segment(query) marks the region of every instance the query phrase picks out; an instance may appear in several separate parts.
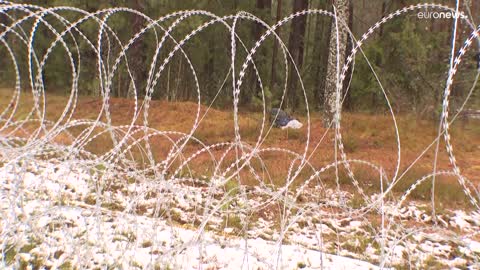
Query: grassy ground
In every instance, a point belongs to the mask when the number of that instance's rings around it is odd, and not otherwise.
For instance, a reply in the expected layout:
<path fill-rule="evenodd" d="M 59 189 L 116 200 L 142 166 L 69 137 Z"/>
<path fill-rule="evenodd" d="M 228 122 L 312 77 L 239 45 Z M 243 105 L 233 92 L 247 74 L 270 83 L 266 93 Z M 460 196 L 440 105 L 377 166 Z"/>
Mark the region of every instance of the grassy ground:
<path fill-rule="evenodd" d="M 348 158 L 366 160 L 384 168 L 389 178 L 393 176 L 397 163 L 397 146 L 394 125 L 390 115 L 377 115 L 354 113 L 344 113 L 342 120 L 342 135 Z M 400 133 L 401 149 L 400 175 L 404 175 L 394 189 L 395 192 L 405 192 L 415 181 L 433 170 L 435 145 L 420 157 L 421 153 L 434 141 L 437 133 L 438 123 L 432 120 L 419 119 L 412 115 L 398 115 L 397 119 Z M 478 174 L 480 167 L 480 126 L 477 121 L 453 123 L 451 132 L 454 149 L 458 163 L 463 172 L 475 185 L 479 184 Z M 149 126 L 160 131 L 178 131 L 187 133 L 191 130 L 197 110 L 197 104 L 192 102 L 180 102 L 152 101 L 148 113 Z M 232 110 L 223 110 L 209 109 L 193 135 L 207 145 L 222 142 L 234 141 L 233 114 Z M 310 146 L 307 153 L 313 166 L 319 168 L 333 162 L 334 156 L 333 130 L 327 130 L 323 127 L 320 114 L 312 113 L 310 130 Z M 307 138 L 307 124 L 300 130 L 292 130 L 288 131 L 272 128 L 266 137 L 264 131 L 262 137 L 263 142 L 261 148 L 281 147 L 303 155 Z M 260 157 L 268 171 L 269 178 L 273 185 L 283 185 L 287 171 L 293 159 L 287 153 L 263 152 Z M 436 196 L 442 204 L 468 205 L 462 189 L 454 177 L 438 177 L 436 183 Z M 240 110 L 240 131 L 243 141 L 252 146 L 256 144 L 260 132 L 262 113 Z M 113 125 L 125 125 L 131 122 L 135 104 L 133 100 L 112 97 L 109 103 Z M 80 97 L 73 112 L 72 119 L 96 119 L 102 106 L 102 101 L 92 97 Z M 359 183 L 369 192 L 378 192 L 380 188 L 377 172 L 367 167 L 356 164 L 352 166 Z M 69 97 L 54 95 L 49 95 L 46 99 L 46 119 L 56 122 L 63 112 Z M 213 175 L 211 157 L 204 153 L 190 163 L 194 176 Z M 160 137 L 153 137 L 150 141 L 156 161 L 164 160 L 171 148 L 171 144 L 167 139 Z M 102 135 L 84 147 L 95 154 L 105 153 L 113 145 L 108 135 Z M 22 93 L 19 107 L 14 115 L 15 120 L 24 119 L 33 106 L 31 95 Z M 412 194 L 412 199 L 429 200 L 432 183 L 428 181 L 416 189 Z M 442 136 L 437 166 L 438 170 L 451 170 Z M 0 110 L 7 108 L 12 92 L 3 89 L 0 93 Z M 340 168 L 340 183 L 345 189 L 354 188 L 342 168 Z M 185 156 L 195 153 L 202 146 L 197 143 L 189 143 L 183 152 Z M 241 173 L 243 183 L 255 185 L 257 180 L 246 170 Z M 328 170 L 322 178 L 327 185 L 335 185 L 334 170 Z M 312 174 L 312 170 L 304 169 L 292 187 L 294 188 Z M 73 140 L 64 134 L 60 134 L 54 141 L 68 145 Z M 77 127 L 69 131 L 76 137 L 83 131 L 85 127 Z M 218 159 L 224 154 L 225 148 L 213 150 L 214 155 Z M 262 172 L 260 160 L 252 160 L 252 166 Z M 26 130 L 32 131 L 39 125 L 34 123 L 25 126 Z M 306 124 L 306 115 L 295 115 L 302 123 Z M 227 155 L 226 161 L 236 160 L 233 152 Z M 143 125 L 143 112 L 135 123 Z M 16 135 L 25 136 L 28 131 L 17 131 Z M 200 115 L 204 115 L 208 108 L 202 106 Z M 181 160 L 176 160 L 171 167 L 175 169 Z M 134 155 L 141 161 L 141 154 L 134 151 Z M 9 128 L 3 131 L 4 134 L 13 129 Z M 230 163 L 225 162 L 224 170 Z M 406 170 L 418 158 L 411 168 Z M 106 121 L 103 114 L 101 120 Z M 177 139 L 181 136 L 172 136 Z"/>

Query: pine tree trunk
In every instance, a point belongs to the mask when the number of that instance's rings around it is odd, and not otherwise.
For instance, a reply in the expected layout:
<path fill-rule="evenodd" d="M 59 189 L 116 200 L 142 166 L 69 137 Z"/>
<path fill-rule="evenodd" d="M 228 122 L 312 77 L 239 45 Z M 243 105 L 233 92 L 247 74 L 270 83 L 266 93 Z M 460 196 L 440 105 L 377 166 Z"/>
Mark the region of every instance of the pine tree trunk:
<path fill-rule="evenodd" d="M 129 67 L 132 73 L 133 77 L 133 82 L 136 88 L 137 93 L 136 94 L 141 96 L 145 94 L 145 90 L 147 77 L 146 63 L 147 61 L 145 52 L 147 51 L 146 44 L 145 35 L 142 35 L 134 42 L 129 50 L 130 53 L 128 55 Z M 143 29 L 145 20 L 141 17 L 135 14 L 131 14 L 132 31 L 132 35 L 136 34 Z M 140 0 L 131 1 L 131 7 L 141 12 L 145 12 L 145 3 Z M 132 81 L 127 84 L 133 86 Z M 128 97 L 128 94 L 125 95 Z"/>
<path fill-rule="evenodd" d="M 318 109 L 322 109 L 324 101 L 326 69 L 327 69 L 328 57 L 329 38 L 331 29 L 332 19 L 326 16 L 317 16 L 317 20 L 315 32 L 315 36 L 316 44 L 314 48 L 313 57 L 317 60 L 314 69 L 314 92 L 316 107 Z M 331 12 L 331 6 L 326 3 L 322 3 L 319 8 L 327 10 L 329 7 Z"/>
<path fill-rule="evenodd" d="M 272 94 L 276 85 L 276 59 L 278 52 L 278 43 L 276 39 L 274 41 L 272 55 L 272 56 L 271 77 L 269 90 L 270 90 Z M 281 19 L 282 11 L 281 13 L 282 7 L 282 0 L 277 0 L 276 21 L 277 22 Z M 276 31 L 276 35 L 280 35 L 280 32 L 278 28 Z"/>
<path fill-rule="evenodd" d="M 343 102 L 344 105 L 347 110 L 352 110 L 353 108 L 351 97 L 352 92 L 351 89 L 347 92 L 346 92 L 348 87 L 349 87 L 351 76 L 352 78 L 353 67 L 354 66 L 350 65 L 346 73 L 345 79 L 343 82 L 343 88 L 346 93 L 344 95 L 342 91 L 342 98 L 345 97 L 345 99 Z M 353 12 L 353 2 L 349 0 L 349 6 L 348 25 L 349 29 L 353 29 L 353 23 L 354 19 Z M 347 33 L 347 45 L 345 49 L 345 54 L 344 58 L 349 55 L 353 48 L 353 41 L 349 38 Z M 384 6 L 382 6 L 383 10 Z"/>
<path fill-rule="evenodd" d="M 337 93 L 337 87 L 342 87 L 337 85 L 337 84 L 341 70 L 345 62 L 345 53 L 347 44 L 348 32 L 344 24 L 348 22 L 349 14 L 349 0 L 335 0 L 334 5 L 336 9 L 335 11 L 338 19 L 336 23 L 333 21 L 331 29 L 327 70 L 324 100 L 324 126 L 328 126 L 333 119 L 336 111 L 337 103 Z M 337 42 L 337 34 L 338 36 L 338 45 Z M 340 91 L 340 99 L 341 97 L 341 88 Z M 338 67 L 336 66 L 338 61 Z"/>
<path fill-rule="evenodd" d="M 293 19 L 292 21 L 288 47 L 289 51 L 292 56 L 294 63 L 300 72 L 303 64 L 303 56 L 304 52 L 305 40 L 306 23 L 307 19 L 306 16 L 300 16 Z M 286 100 L 287 104 L 287 107 L 294 111 L 296 110 L 299 104 L 298 96 L 300 95 L 297 89 L 298 79 L 299 79 L 296 71 L 292 63 L 290 65 Z M 308 9 L 308 0 L 294 0 L 293 5 L 293 13 Z"/>
<path fill-rule="evenodd" d="M 242 92 L 241 104 L 244 105 L 250 104 L 254 96 L 259 97 L 261 96 L 260 89 L 258 85 L 258 79 L 256 75 L 254 69 L 252 64 L 251 68 L 247 78 L 248 83 L 248 87 Z M 270 14 L 271 4 L 271 0 L 256 0 L 255 11 L 259 14 L 261 19 L 268 22 L 271 16 L 266 16 L 268 9 L 268 14 Z M 251 28 L 253 39 L 256 43 L 261 37 L 263 29 L 263 26 L 257 23 L 254 23 Z M 257 54 L 257 58 L 266 55 L 267 51 L 265 50 L 265 46 L 261 46 Z M 256 60 L 256 66 L 258 70 L 263 61 Z"/>

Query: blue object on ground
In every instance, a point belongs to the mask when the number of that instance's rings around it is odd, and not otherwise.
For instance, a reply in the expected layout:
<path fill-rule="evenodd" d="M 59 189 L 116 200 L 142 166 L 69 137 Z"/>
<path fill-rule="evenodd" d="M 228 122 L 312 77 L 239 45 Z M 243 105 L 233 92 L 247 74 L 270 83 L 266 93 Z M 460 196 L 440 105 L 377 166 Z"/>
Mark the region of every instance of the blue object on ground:
<path fill-rule="evenodd" d="M 271 111 L 270 118 L 271 122 L 273 122 L 275 127 L 283 127 L 287 125 L 293 118 L 289 116 L 286 112 L 278 108 L 273 108 Z"/>

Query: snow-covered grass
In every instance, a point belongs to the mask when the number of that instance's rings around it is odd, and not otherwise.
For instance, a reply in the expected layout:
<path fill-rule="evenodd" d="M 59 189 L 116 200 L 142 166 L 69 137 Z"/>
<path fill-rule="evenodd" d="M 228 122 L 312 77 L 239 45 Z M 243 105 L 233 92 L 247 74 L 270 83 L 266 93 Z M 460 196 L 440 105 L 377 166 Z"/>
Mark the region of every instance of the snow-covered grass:
<path fill-rule="evenodd" d="M 401 265 L 414 268 L 433 267 L 473 267 L 480 254 L 480 243 L 477 236 L 480 226 L 480 214 L 476 212 L 468 213 L 459 210 L 437 216 L 438 225 L 434 224 L 428 212 L 413 204 L 397 209 L 394 204 L 384 205 L 387 220 L 383 233 L 377 219 L 381 216 L 370 213 L 338 215 L 341 208 L 340 198 L 352 198 L 346 191 L 341 197 L 333 190 L 324 191 L 330 202 L 310 201 L 313 197 L 303 199 L 307 202 L 295 211 L 285 212 L 284 225 L 274 211 L 246 211 L 247 206 L 251 208 L 261 207 L 266 190 L 255 189 L 245 198 L 235 197 L 228 207 L 213 207 L 225 205 L 225 191 L 214 191 L 179 183 L 164 187 L 164 193 L 155 195 L 147 193 L 156 187 L 147 181 L 134 183 L 122 182 L 99 187 L 99 175 L 70 163 L 62 163 L 37 160 L 33 162 L 10 163 L 0 169 L 0 196 L 2 268 L 13 269 L 44 266 L 51 269 L 93 269 L 97 268 L 156 269 L 374 269 Z M 207 200 L 212 209 L 199 209 Z M 238 216 L 237 223 L 226 221 L 233 216 Z M 315 194 L 315 187 L 307 193 Z M 309 202 L 319 207 L 309 206 Z"/>
<path fill-rule="evenodd" d="M 125 269 L 269 269 L 275 268 L 288 269 L 377 269 L 374 265 L 354 259 L 328 254 L 297 244 L 284 244 L 246 235 L 242 237 L 178 224 L 161 218 L 149 217 L 132 213 L 112 210 L 107 207 L 86 204 L 83 200 L 91 193 L 95 193 L 93 177 L 81 170 L 47 163 L 37 163 L 23 166 L 10 165 L 0 169 L 1 231 L 2 268 L 13 269 L 23 268 L 29 265 L 33 267 L 47 267 L 51 269 L 87 269 L 119 267 Z M 128 197 L 120 195 L 117 199 L 123 200 L 127 205 L 130 201 Z M 179 208 L 189 207 L 178 203 Z M 224 232 L 232 232 L 226 228 Z"/>

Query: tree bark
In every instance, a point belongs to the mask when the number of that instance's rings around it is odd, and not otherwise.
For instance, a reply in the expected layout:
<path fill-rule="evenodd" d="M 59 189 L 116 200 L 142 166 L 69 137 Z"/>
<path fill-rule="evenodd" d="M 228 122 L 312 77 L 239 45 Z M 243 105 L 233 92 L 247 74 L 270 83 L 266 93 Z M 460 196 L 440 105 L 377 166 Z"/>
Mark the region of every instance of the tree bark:
<path fill-rule="evenodd" d="M 250 72 L 248 74 L 248 88 L 244 90 L 242 96 L 241 100 L 242 105 L 251 104 L 253 96 L 260 97 L 260 87 L 258 87 L 258 81 L 252 64 Z M 265 21 L 270 20 L 265 15 L 266 13 L 270 14 L 271 4 L 271 0 L 256 0 L 255 9 L 260 18 Z M 254 22 L 252 26 L 252 31 L 253 41 L 256 42 L 261 38 L 263 26 L 258 23 Z M 257 58 L 262 57 L 267 54 L 264 46 L 259 48 L 259 52 L 257 54 Z M 262 61 L 256 61 L 256 66 L 258 70 Z"/>
<path fill-rule="evenodd" d="M 278 43 L 276 39 L 274 39 L 272 54 L 272 56 L 271 77 L 269 90 L 273 93 L 274 89 L 276 86 L 276 59 L 278 52 Z M 281 13 L 282 5 L 282 0 L 277 0 L 277 4 L 276 17 L 275 23 L 276 23 L 281 19 L 282 11 Z M 276 29 L 276 34 L 280 36 L 280 32 L 279 29 Z"/>
<path fill-rule="evenodd" d="M 324 126 L 328 126 L 335 116 L 337 105 L 337 87 L 342 87 L 336 85 L 339 79 L 338 77 L 345 62 L 345 54 L 348 36 L 348 32 L 343 22 L 348 22 L 349 14 L 349 0 L 334 0 L 334 5 L 336 9 L 336 14 L 338 19 L 337 23 L 333 22 L 331 29 L 327 70 L 324 101 Z M 338 36 L 338 45 L 337 42 L 337 34 Z M 341 96 L 341 89 L 339 89 Z"/>
<path fill-rule="evenodd" d="M 298 76 L 293 64 L 295 64 L 299 71 L 301 70 L 303 63 L 303 57 L 305 42 L 305 37 L 306 23 L 307 19 L 306 16 L 300 16 L 293 19 L 292 21 L 288 47 L 289 51 L 292 56 L 294 63 L 290 63 L 289 77 L 287 89 L 287 98 L 286 96 L 287 107 L 294 111 L 297 109 L 299 103 L 298 96 L 297 86 L 298 82 Z M 308 0 L 294 0 L 293 5 L 293 13 L 301 11 L 308 8 Z"/>
<path fill-rule="evenodd" d="M 381 18 L 383 19 L 387 14 L 387 0 L 385 0 L 382 2 L 381 13 Z M 384 28 L 384 24 L 382 24 L 379 29 L 379 38 L 382 38 L 383 36 Z M 351 10 L 350 13 L 353 14 L 353 10 Z"/>
<path fill-rule="evenodd" d="M 328 60 L 329 37 L 331 29 L 332 19 L 326 16 L 317 16 L 317 20 L 315 32 L 315 39 L 317 43 L 314 49 L 313 56 L 317 59 L 317 63 L 314 67 L 314 91 L 315 101 L 317 109 L 323 108 L 326 71 Z M 331 3 L 325 3 L 319 7 L 325 9 L 330 8 L 331 12 Z"/>
<path fill-rule="evenodd" d="M 346 73 L 345 79 L 343 82 L 343 87 L 344 91 L 347 91 L 348 89 L 353 70 L 353 65 L 350 65 Z M 349 91 L 344 94 L 346 95 L 342 94 L 342 98 L 345 96 L 345 99 L 343 103 L 344 104 L 346 109 L 348 110 L 352 110 L 353 106 L 351 98 L 351 92 L 352 94 L 351 88 Z M 348 25 L 349 29 L 353 29 L 353 23 L 354 19 L 353 14 L 353 1 L 349 1 L 349 6 Z M 351 38 L 350 39 L 348 33 L 346 39 L 347 45 L 345 49 L 345 57 L 350 54 L 350 53 L 353 48 L 353 42 Z M 382 4 L 382 11 L 384 7 Z"/>
<path fill-rule="evenodd" d="M 146 64 L 147 61 L 145 52 L 147 51 L 146 47 L 145 34 L 144 34 L 135 41 L 129 49 L 130 53 L 128 54 L 129 68 L 132 73 L 133 77 L 133 83 L 135 84 L 137 95 L 145 95 L 145 90 L 147 77 Z M 132 35 L 134 35 L 143 29 L 144 25 L 144 19 L 136 14 L 131 14 L 132 31 Z M 139 0 L 135 0 L 131 2 L 131 8 L 135 9 L 141 12 L 145 12 L 145 5 L 144 1 Z M 133 86 L 132 81 L 128 84 L 130 89 L 125 93 L 127 97 L 133 95 L 131 87 Z"/>

